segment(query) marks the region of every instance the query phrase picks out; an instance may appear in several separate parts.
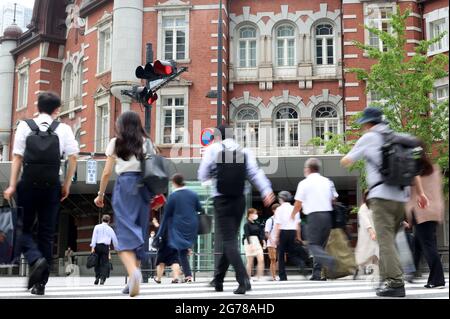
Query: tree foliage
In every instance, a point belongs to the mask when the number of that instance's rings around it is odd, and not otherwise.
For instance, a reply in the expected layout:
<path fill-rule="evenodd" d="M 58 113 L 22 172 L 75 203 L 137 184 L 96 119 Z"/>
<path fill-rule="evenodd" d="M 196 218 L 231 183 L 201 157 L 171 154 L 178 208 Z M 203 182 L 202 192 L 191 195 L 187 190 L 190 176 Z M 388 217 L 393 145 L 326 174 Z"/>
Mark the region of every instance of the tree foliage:
<path fill-rule="evenodd" d="M 402 12 L 398 6 L 397 11 L 390 16 L 392 33 L 365 26 L 368 31 L 378 36 L 386 49 L 382 50 L 354 41 L 355 45 L 366 52 L 369 58 L 375 61 L 369 70 L 362 68 L 349 68 L 347 72 L 356 74 L 358 80 L 367 82 L 367 90 L 376 94 L 381 102 L 375 102 L 370 105 L 381 108 L 387 121 L 393 130 L 412 134 L 423 140 L 425 144 L 429 146 L 428 152 L 433 154 L 432 158 L 443 169 L 444 173 L 448 173 L 449 111 L 448 99 L 440 103 L 432 95 L 435 81 L 448 75 L 445 67 L 449 64 L 447 55 L 440 54 L 429 57 L 427 53 L 430 47 L 444 37 L 445 32 L 433 39 L 420 41 L 416 46 L 414 55 L 409 57 L 406 50 L 406 21 L 412 11 L 408 9 Z M 354 122 L 355 118 L 351 118 L 350 124 L 353 130 L 348 130 L 343 135 L 329 134 L 326 142 L 317 137 L 310 142 L 316 145 L 325 145 L 326 152 L 338 152 L 345 155 L 351 148 L 359 134 Z M 363 167 L 362 163 L 357 163 L 352 167 L 363 172 Z M 448 194 L 448 181 L 445 177 L 444 182 L 444 191 Z"/>

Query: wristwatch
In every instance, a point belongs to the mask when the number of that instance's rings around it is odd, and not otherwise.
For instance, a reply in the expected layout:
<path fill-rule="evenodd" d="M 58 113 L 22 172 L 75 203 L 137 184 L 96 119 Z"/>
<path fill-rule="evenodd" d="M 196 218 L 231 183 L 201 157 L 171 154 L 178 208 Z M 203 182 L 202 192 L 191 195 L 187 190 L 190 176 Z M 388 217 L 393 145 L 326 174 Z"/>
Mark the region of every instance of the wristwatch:
<path fill-rule="evenodd" d="M 103 197 L 103 196 L 106 194 L 99 191 L 97 194 L 98 194 L 98 195 Z"/>

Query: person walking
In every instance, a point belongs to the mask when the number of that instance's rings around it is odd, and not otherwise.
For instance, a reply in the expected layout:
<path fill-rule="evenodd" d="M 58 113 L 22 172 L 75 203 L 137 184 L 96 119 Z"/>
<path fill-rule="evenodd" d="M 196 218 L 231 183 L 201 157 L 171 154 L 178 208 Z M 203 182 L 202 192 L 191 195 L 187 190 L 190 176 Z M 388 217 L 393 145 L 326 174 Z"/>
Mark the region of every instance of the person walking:
<path fill-rule="evenodd" d="M 360 268 L 364 270 L 363 274 L 369 273 L 369 269 L 365 267 L 371 267 L 370 272 L 375 277 L 377 277 L 379 272 L 378 264 L 379 256 L 379 249 L 373 218 L 373 212 L 368 208 L 367 198 L 368 192 L 366 191 L 363 197 L 363 202 L 357 214 L 359 227 L 358 230 L 357 244 L 355 250 L 355 257 L 358 267 L 357 272 L 354 277 L 356 278 Z"/>
<path fill-rule="evenodd" d="M 98 257 L 98 261 L 95 267 L 95 274 L 96 278 L 94 282 L 97 286 L 100 280 L 100 285 L 104 285 L 106 280 L 109 276 L 110 265 L 109 264 L 110 250 L 110 246 L 113 242 L 114 248 L 118 247 L 118 243 L 116 235 L 114 231 L 110 226 L 111 217 L 106 214 L 102 216 L 102 223 L 95 226 L 94 228 L 90 246 L 92 253 L 96 253 Z"/>
<path fill-rule="evenodd" d="M 285 266 L 285 254 L 287 253 L 289 258 L 298 266 L 302 269 L 304 268 L 305 264 L 296 251 L 297 247 L 296 242 L 301 243 L 302 241 L 300 224 L 301 222 L 299 212 L 295 213 L 295 218 L 291 219 L 291 215 L 294 208 L 291 203 L 292 199 L 292 194 L 287 191 L 282 191 L 278 193 L 278 199 L 280 206 L 276 209 L 274 217 L 275 229 L 275 244 L 277 245 L 279 277 L 281 281 L 287 281 L 287 276 Z"/>
<path fill-rule="evenodd" d="M 384 144 L 383 134 L 389 134 L 394 133 L 382 119 L 382 112 L 376 107 L 367 107 L 357 121 L 365 132 L 358 140 L 350 152 L 341 159 L 341 165 L 348 167 L 358 160 L 365 159 L 366 176 L 369 189 L 367 200 L 370 208 L 373 212 L 374 224 L 380 250 L 380 279 L 386 283 L 385 287 L 380 287 L 376 292 L 377 296 L 396 297 L 405 297 L 405 292 L 402 268 L 395 245 L 395 236 L 400 227 L 405 215 L 405 204 L 408 200 L 409 187 L 403 187 L 385 184 L 379 169 L 382 163 L 381 148 Z M 420 207 L 428 206 L 428 200 L 422 189 L 420 177 L 416 176 L 414 182 L 417 187 L 417 200 Z"/>
<path fill-rule="evenodd" d="M 169 197 L 163 215 L 160 228 L 157 236 L 163 237 L 167 245 L 167 248 L 177 251 L 183 272 L 185 276 L 185 282 L 192 282 L 192 273 L 188 258 L 189 250 L 193 245 L 198 235 L 198 212 L 203 211 L 197 194 L 186 188 L 183 175 L 179 174 L 175 174 L 172 178 L 173 192 Z M 178 282 L 179 278 L 174 278 L 174 282 Z"/>
<path fill-rule="evenodd" d="M 240 147 L 238 143 L 234 140 L 233 129 L 226 125 L 222 125 L 217 128 L 215 136 L 215 142 L 206 149 L 198 171 L 198 178 L 202 183 L 212 178 L 215 214 L 215 221 L 218 226 L 218 233 L 215 238 L 215 244 L 221 252 L 216 267 L 214 278 L 210 285 L 215 287 L 215 291 L 223 291 L 223 282 L 230 264 L 233 265 L 239 285 L 234 294 L 242 294 L 251 289 L 249 278 L 239 253 L 237 235 L 245 209 L 245 182 L 247 178 L 255 185 L 262 195 L 265 207 L 271 205 L 275 198 L 269 181 L 257 164 L 255 156 L 248 149 Z"/>
<path fill-rule="evenodd" d="M 444 219 L 444 203 L 442 187 L 442 175 L 439 165 L 433 164 L 428 155 L 424 152 L 421 161 L 422 166 L 421 179 L 423 190 L 430 202 L 429 206 L 425 208 L 419 208 L 415 205 L 418 195 L 417 187 L 413 186 L 411 190 L 411 197 L 406 206 L 407 217 L 409 226 L 413 225 L 415 241 L 416 239 L 423 254 L 430 270 L 426 288 L 436 288 L 440 289 L 445 287 L 445 278 L 442 264 L 437 247 L 436 230 L 438 223 L 442 223 Z M 420 255 L 415 249 L 415 269 L 419 270 Z M 421 147 L 426 148 L 423 141 Z"/>
<path fill-rule="evenodd" d="M 48 281 L 52 259 L 54 234 L 61 202 L 65 200 L 69 195 L 72 179 L 76 169 L 77 156 L 79 152 L 79 147 L 71 128 L 67 125 L 54 120 L 59 116 L 61 104 L 59 96 L 51 92 L 44 92 L 39 94 L 37 101 L 37 106 L 39 114 L 36 118 L 22 121 L 18 125 L 14 139 L 13 156 L 9 186 L 4 192 L 4 198 L 9 201 L 17 192 L 17 206 L 23 208 L 23 225 L 22 234 L 19 239 L 19 248 L 24 254 L 30 267 L 27 289 L 32 289 L 31 293 L 37 295 L 45 295 L 45 286 Z M 61 187 L 60 176 L 61 158 L 64 154 L 68 159 L 68 167 L 63 185 Z M 38 224 L 37 235 L 37 241 L 33 237 L 33 231 L 36 220 Z M 23 169 L 20 181 L 18 180 L 22 165 Z"/>
<path fill-rule="evenodd" d="M 270 264 L 269 269 L 270 267 L 270 272 L 272 276 L 272 280 L 275 281 L 277 280 L 277 247 L 275 241 L 275 227 L 274 216 L 276 209 L 281 205 L 274 203 L 271 208 L 272 216 L 266 221 L 265 226 L 265 233 L 266 243 Z"/>
<path fill-rule="evenodd" d="M 302 209 L 308 220 L 307 226 L 308 242 L 308 248 L 313 257 L 313 273 L 310 279 L 318 281 L 327 279 L 321 277 L 321 270 L 323 266 L 327 267 L 328 273 L 333 274 L 336 268 L 336 262 L 335 258 L 329 255 L 325 250 L 332 226 L 332 220 L 333 202 L 338 196 L 333 182 L 320 174 L 321 162 L 316 158 L 310 158 L 305 162 L 304 169 L 304 174 L 306 178 L 299 183 L 295 197 L 295 203 L 291 218 L 294 219 L 294 216 Z"/>
<path fill-rule="evenodd" d="M 244 233 L 243 240 L 246 258 L 247 260 L 247 273 L 250 279 L 252 273 L 254 261 L 255 257 L 257 260 L 257 271 L 256 276 L 259 281 L 264 274 L 264 256 L 263 247 L 265 246 L 264 237 L 264 233 L 260 225 L 256 221 L 258 218 L 258 214 L 257 210 L 253 208 L 249 208 L 247 212 L 247 222 L 244 226 Z"/>
<path fill-rule="evenodd" d="M 156 265 L 157 249 L 153 247 L 153 242 L 155 239 L 156 234 L 154 230 L 153 229 L 150 233 L 149 242 L 149 257 L 150 275 L 152 279 L 155 276 L 156 272 Z"/>
<path fill-rule="evenodd" d="M 116 123 L 116 137 L 109 142 L 105 152 L 107 158 L 101 180 L 98 195 L 94 201 L 97 207 L 104 208 L 104 199 L 106 188 L 114 167 L 117 175 L 112 198 L 112 206 L 114 211 L 116 232 L 118 244 L 115 248 L 128 273 L 130 279 L 127 286 L 123 292 L 128 292 L 131 298 L 139 294 L 142 275 L 138 265 L 145 257 L 144 235 L 149 226 L 149 207 L 152 195 L 148 189 L 141 184 L 141 163 L 147 150 L 146 143 L 147 135 L 144 130 L 139 115 L 131 110 L 121 114 Z"/>

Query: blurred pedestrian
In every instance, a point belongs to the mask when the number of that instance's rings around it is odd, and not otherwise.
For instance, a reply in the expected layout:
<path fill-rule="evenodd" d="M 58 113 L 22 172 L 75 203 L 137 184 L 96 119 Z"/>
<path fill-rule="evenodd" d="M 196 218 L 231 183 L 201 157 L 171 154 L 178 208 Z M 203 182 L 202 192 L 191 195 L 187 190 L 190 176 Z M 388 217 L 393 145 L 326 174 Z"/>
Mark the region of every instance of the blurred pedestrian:
<path fill-rule="evenodd" d="M 313 273 L 310 280 L 327 280 L 321 277 L 321 267 L 326 266 L 329 274 L 333 274 L 336 268 L 336 262 L 335 258 L 329 255 L 325 250 L 332 226 L 332 220 L 333 202 L 338 196 L 333 182 L 320 174 L 321 164 L 317 158 L 310 158 L 305 162 L 304 169 L 305 179 L 299 183 L 295 197 L 295 203 L 291 218 L 302 209 L 304 214 L 307 215 L 308 221 L 307 227 L 308 241 L 308 247 L 310 252 L 313 256 Z"/>
<path fill-rule="evenodd" d="M 395 185 L 389 185 L 384 182 L 384 178 L 380 171 L 384 159 L 380 149 L 385 143 L 383 137 L 387 135 L 392 136 L 394 133 L 382 119 L 383 113 L 376 107 L 367 107 L 363 112 L 362 117 L 358 119 L 357 123 L 362 125 L 364 133 L 349 153 L 341 160 L 341 164 L 346 167 L 361 159 L 365 159 L 365 166 L 367 182 L 369 186 L 368 203 L 370 208 L 373 212 L 374 224 L 380 250 L 380 279 L 386 283 L 385 287 L 381 287 L 376 291 L 377 296 L 396 297 L 405 297 L 403 273 L 395 243 L 395 237 L 405 216 L 405 204 L 408 200 L 408 187 L 402 187 Z M 417 188 L 419 206 L 425 207 L 428 201 L 422 189 L 420 178 L 416 176 L 414 181 Z"/>
<path fill-rule="evenodd" d="M 153 147 L 143 129 L 140 117 L 136 112 L 128 111 L 121 114 L 116 123 L 116 137 L 109 142 L 105 152 L 107 158 L 102 176 L 98 195 L 94 202 L 99 207 L 104 207 L 104 198 L 107 185 L 115 164 L 115 169 L 117 176 L 113 192 L 112 205 L 114 212 L 115 222 L 118 244 L 115 248 L 128 273 L 129 279 L 128 285 L 123 292 L 128 292 L 131 297 L 138 295 L 140 290 L 140 284 L 142 280 L 142 274 L 139 268 L 140 261 L 145 259 L 144 235 L 148 228 L 150 202 L 153 194 L 141 184 L 141 162 L 144 158 L 144 154 L 148 151 L 146 145 L 148 140 L 150 147 Z"/>
<path fill-rule="evenodd" d="M 98 257 L 98 261 L 95 267 L 95 274 L 96 278 L 93 284 L 97 285 L 100 281 L 101 286 L 105 283 L 107 277 L 109 277 L 109 267 L 110 246 L 112 242 L 116 250 L 118 246 L 118 243 L 116 235 L 113 229 L 109 226 L 110 222 L 110 216 L 106 214 L 102 216 L 102 223 L 94 227 L 94 229 L 90 245 L 92 253 L 96 253 Z"/>
<path fill-rule="evenodd" d="M 215 244 L 221 252 L 216 268 L 214 278 L 210 285 L 215 287 L 215 291 L 223 291 L 223 281 L 230 264 L 233 266 L 239 286 L 233 293 L 242 294 L 251 289 L 249 278 L 238 250 L 238 242 L 237 235 L 245 209 L 245 183 L 247 178 L 255 185 L 262 195 L 265 206 L 269 206 L 275 200 L 270 182 L 258 165 L 255 157 L 250 150 L 243 148 L 234 140 L 233 129 L 226 125 L 222 125 L 217 128 L 215 138 L 216 142 L 206 149 L 198 171 L 198 179 L 202 182 L 212 179 L 215 212 L 215 221 L 218 226 L 218 233 L 215 238 Z"/>
<path fill-rule="evenodd" d="M 444 203 L 442 185 L 442 175 L 439 165 L 433 164 L 428 155 L 424 152 L 421 160 L 422 166 L 421 178 L 423 190 L 430 202 L 429 206 L 425 208 L 420 208 L 415 205 L 418 195 L 417 187 L 412 186 L 411 193 L 411 197 L 406 206 L 408 224 L 414 226 L 414 237 L 418 242 L 420 249 L 424 256 L 430 270 L 429 276 L 425 288 L 445 288 L 445 278 L 442 263 L 438 252 L 436 232 L 437 225 L 443 223 L 444 219 Z M 416 271 L 419 270 L 420 255 L 416 249 L 414 258 Z M 422 146 L 425 150 L 426 147 L 422 141 Z"/>
<path fill-rule="evenodd" d="M 262 228 L 260 224 L 256 222 L 258 218 L 258 214 L 257 210 L 253 208 L 249 208 L 247 212 L 247 221 L 244 226 L 244 233 L 243 240 L 246 258 L 247 258 L 247 272 L 249 277 L 251 278 L 253 267 L 255 257 L 257 261 L 257 272 L 256 274 L 257 280 L 260 280 L 264 273 L 264 256 L 263 247 L 265 246 L 264 237 L 264 233 Z"/>
<path fill-rule="evenodd" d="M 277 280 L 277 248 L 275 240 L 275 225 L 274 216 L 276 209 L 281 205 L 274 203 L 271 208 L 272 216 L 266 221 L 265 226 L 265 232 L 266 244 L 268 252 L 270 263 L 270 271 L 272 276 L 272 280 Z"/>
<path fill-rule="evenodd" d="M 192 273 L 188 257 L 189 251 L 192 247 L 198 235 L 198 212 L 203 211 L 197 194 L 186 188 L 183 175 L 179 174 L 175 174 L 172 178 L 173 189 L 173 193 L 169 196 L 158 232 L 157 237 L 161 236 L 166 244 L 164 249 L 166 249 L 169 256 L 170 256 L 169 250 L 173 249 L 177 252 L 185 278 L 185 282 L 192 282 Z M 174 277 L 173 283 L 177 283 L 180 278 Z M 165 261 L 158 257 L 159 264 Z M 162 255 L 158 251 L 158 256 Z"/>
<path fill-rule="evenodd" d="M 149 260 L 150 272 L 150 276 L 153 278 L 155 276 L 156 272 L 156 265 L 157 249 L 153 247 L 153 241 L 155 240 L 155 236 L 156 234 L 154 230 L 153 229 L 150 233 L 149 242 Z"/>
<path fill-rule="evenodd" d="M 360 269 L 362 269 L 364 274 L 370 273 L 377 277 L 378 271 L 379 249 L 373 218 L 373 213 L 368 206 L 367 199 L 368 192 L 366 191 L 363 196 L 363 202 L 357 214 L 358 220 L 358 235 L 357 244 L 355 250 L 355 257 L 358 268 L 355 278 Z"/>
<path fill-rule="evenodd" d="M 285 266 L 285 254 L 288 254 L 289 259 L 293 261 L 295 265 L 299 266 L 303 270 L 305 263 L 297 252 L 297 247 L 296 242 L 301 243 L 302 241 L 300 223 L 301 223 L 299 211 L 292 220 L 291 215 L 294 208 L 291 203 L 292 199 L 292 194 L 287 191 L 281 191 L 278 195 L 278 201 L 280 205 L 276 210 L 274 215 L 275 231 L 275 244 L 277 245 L 279 278 L 280 281 L 287 281 L 287 276 Z"/>

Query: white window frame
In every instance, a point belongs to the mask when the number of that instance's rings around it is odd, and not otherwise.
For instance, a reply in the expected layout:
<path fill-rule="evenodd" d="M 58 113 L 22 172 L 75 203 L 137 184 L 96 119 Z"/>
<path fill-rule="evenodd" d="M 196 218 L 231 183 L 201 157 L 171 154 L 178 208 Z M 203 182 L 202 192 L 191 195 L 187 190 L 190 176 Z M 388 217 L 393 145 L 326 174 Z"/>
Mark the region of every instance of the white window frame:
<path fill-rule="evenodd" d="M 336 29 L 335 24 L 328 21 L 320 21 L 314 25 L 314 30 L 313 28 L 314 36 L 314 42 L 313 46 L 314 50 L 314 64 L 319 67 L 324 66 L 324 67 L 329 66 L 337 66 L 336 51 Z M 333 31 L 331 35 L 317 35 L 316 28 L 321 25 L 330 25 Z M 332 43 L 333 49 L 333 55 L 332 53 L 333 63 L 328 65 L 328 45 L 327 43 L 330 38 L 334 42 Z M 317 63 L 317 40 L 321 40 L 322 44 L 322 63 L 320 64 Z"/>
<path fill-rule="evenodd" d="M 66 112 L 75 107 L 76 106 L 70 107 L 71 102 L 74 100 L 76 87 L 75 85 L 76 81 L 75 74 L 75 69 L 73 64 L 72 63 L 68 63 L 64 66 L 63 70 L 62 83 L 62 112 Z M 71 69 L 71 75 L 69 79 L 67 78 L 67 74 L 69 66 Z M 67 92 L 67 81 L 69 81 L 69 86 L 70 90 L 71 91 Z"/>
<path fill-rule="evenodd" d="M 173 60 L 178 61 L 186 59 L 186 33 L 187 25 L 184 16 L 167 16 L 163 18 L 162 36 L 163 38 L 163 60 Z M 177 57 L 178 52 L 177 48 L 178 44 L 177 42 L 178 36 L 178 31 L 184 31 L 184 49 L 182 58 Z M 172 34 L 172 43 L 169 44 L 171 48 L 169 52 L 166 51 L 166 47 L 169 43 L 166 43 L 166 32 L 171 30 Z M 164 26 L 164 21 L 167 19 L 173 19 L 174 23 L 170 26 Z M 177 20 L 182 20 L 184 24 L 183 26 L 177 26 Z M 172 56 L 167 57 L 166 54 L 168 53 Z"/>
<path fill-rule="evenodd" d="M 158 145 L 167 146 L 171 145 L 188 146 L 190 145 L 189 134 L 189 91 L 187 86 L 180 86 L 178 87 L 168 87 L 161 89 L 158 100 L 156 102 L 156 121 L 155 140 Z M 175 98 L 177 97 L 182 97 L 184 100 L 184 105 L 176 108 L 177 109 L 184 109 L 184 134 L 182 143 L 171 144 L 164 143 L 164 133 L 163 135 L 165 117 L 164 119 L 164 111 L 171 107 L 164 106 L 163 103 L 164 99 L 169 98 Z M 173 141 L 174 130 L 173 130 L 171 141 Z M 172 124 L 175 119 L 172 116 Z"/>
<path fill-rule="evenodd" d="M 105 151 L 110 139 L 111 117 L 110 98 L 109 94 L 105 93 L 95 99 L 95 140 L 94 147 L 96 152 L 103 152 Z M 101 113 L 104 109 L 108 109 L 108 113 L 106 117 L 107 123 L 107 128 L 102 126 L 102 132 L 106 132 L 107 136 L 99 136 L 98 132 L 99 120 L 103 120 L 104 116 L 100 119 L 99 111 Z"/>
<path fill-rule="evenodd" d="M 110 22 L 98 26 L 97 32 L 98 38 L 97 61 L 97 72 L 96 76 L 98 76 L 111 71 L 112 59 L 112 46 L 113 36 L 112 32 L 113 32 L 112 24 Z M 104 34 L 109 33 L 109 40 L 104 40 Z M 107 42 L 109 42 L 109 51 L 105 50 Z M 109 59 L 109 65 L 105 62 Z M 101 48 L 103 48 L 103 53 L 101 49 Z"/>
<path fill-rule="evenodd" d="M 375 27 L 382 31 L 382 26 L 383 22 L 391 21 L 389 18 L 381 18 L 380 9 L 392 9 L 392 14 L 396 14 L 396 3 L 391 2 L 389 3 L 364 3 L 364 24 L 369 26 L 371 21 L 375 21 Z M 370 33 L 368 29 L 364 29 L 365 39 L 365 44 L 370 46 Z M 382 42 L 380 38 L 378 38 L 378 49 L 383 52 L 384 47 Z M 377 16 L 374 20 L 369 16 L 369 11 L 374 10 Z M 393 32 L 392 24 L 389 24 L 389 32 Z"/>
<path fill-rule="evenodd" d="M 448 36 L 449 30 L 449 18 L 448 7 L 444 7 L 446 8 L 441 8 L 433 11 L 424 15 L 426 28 L 426 39 L 429 40 L 435 37 L 433 26 L 438 22 L 444 26 L 444 31 L 448 33 L 437 43 L 433 44 L 429 49 L 427 55 L 430 56 L 444 52 L 448 52 L 449 48 L 449 34 Z M 439 42 L 442 46 L 440 49 L 435 48 Z"/>
<path fill-rule="evenodd" d="M 318 122 L 319 123 L 323 123 L 324 132 L 324 141 L 329 141 L 329 137 L 326 133 L 325 135 L 326 132 L 330 132 L 330 127 L 336 126 L 336 134 L 340 134 L 341 132 L 339 114 L 336 106 L 327 104 L 323 104 L 325 105 L 321 105 L 314 110 L 314 115 L 313 136 L 316 137 L 321 137 L 317 135 Z M 320 109 L 326 107 L 328 107 L 333 109 L 337 116 L 333 117 L 317 117 L 317 113 Z"/>
<path fill-rule="evenodd" d="M 240 145 L 249 148 L 258 148 L 260 143 L 259 144 L 260 130 L 260 121 L 258 111 L 251 107 L 242 107 L 236 114 L 235 123 L 236 139 Z M 243 119 L 239 118 L 240 113 L 249 110 L 256 114 L 256 118 L 252 119 Z M 256 130 L 253 132 L 250 130 L 252 129 Z"/>
<path fill-rule="evenodd" d="M 27 108 L 28 101 L 29 81 L 30 79 L 29 74 L 29 68 L 28 66 L 20 68 L 17 72 L 18 76 L 18 89 L 16 111 L 22 110 Z M 23 82 L 22 84 L 22 80 L 23 78 Z"/>
<path fill-rule="evenodd" d="M 258 33 L 257 28 L 252 25 L 247 24 L 240 27 L 237 31 L 237 47 L 236 45 L 237 51 L 237 67 L 240 69 L 256 69 L 258 65 Z M 247 28 L 254 29 L 255 37 L 241 38 L 241 31 Z M 250 52 L 251 42 L 255 42 L 255 65 L 251 66 Z M 241 43 L 245 43 L 245 65 L 241 67 Z"/>
<path fill-rule="evenodd" d="M 449 79 L 448 77 L 444 77 L 435 81 L 433 88 L 432 97 L 437 102 L 439 103 L 449 99 Z M 437 95 L 437 90 L 442 89 L 444 89 L 443 88 L 447 90 L 447 96 L 442 98 L 439 98 Z"/>
<path fill-rule="evenodd" d="M 297 35 L 296 28 L 290 24 L 284 23 L 276 27 L 275 34 L 275 60 L 277 67 L 283 67 L 290 68 L 295 67 L 297 60 Z M 293 36 L 278 36 L 278 30 L 284 27 L 288 27 L 291 28 L 293 32 Z M 282 64 L 279 64 L 279 42 L 281 39 L 283 42 L 283 59 Z M 292 39 L 294 43 L 293 46 L 293 51 L 292 64 L 289 64 L 289 43 Z"/>
<path fill-rule="evenodd" d="M 179 63 L 190 63 L 190 12 L 189 8 L 176 10 L 170 9 L 164 9 L 160 8 L 158 11 L 158 21 L 157 44 L 157 59 L 161 60 L 165 60 L 165 29 L 163 26 L 163 18 L 178 18 L 183 17 L 185 22 L 184 31 L 185 29 L 185 55 L 184 59 L 175 59 L 174 60 Z M 175 58 L 176 58 L 176 49 L 175 51 Z"/>
<path fill-rule="evenodd" d="M 300 147 L 301 140 L 300 123 L 300 112 L 294 107 L 290 105 L 285 105 L 278 107 L 274 115 L 275 137 L 275 144 L 278 149 L 288 149 L 292 147 Z M 291 119 L 277 119 L 277 113 L 284 108 L 289 108 L 293 110 L 297 113 L 297 118 Z M 292 126 L 296 126 L 297 130 L 298 139 L 296 140 L 297 145 L 291 145 L 291 138 L 290 140 L 289 128 Z M 278 129 L 282 127 L 281 123 L 284 123 L 284 127 L 285 133 L 283 144 L 285 144 L 281 146 L 279 144 L 279 133 Z"/>

